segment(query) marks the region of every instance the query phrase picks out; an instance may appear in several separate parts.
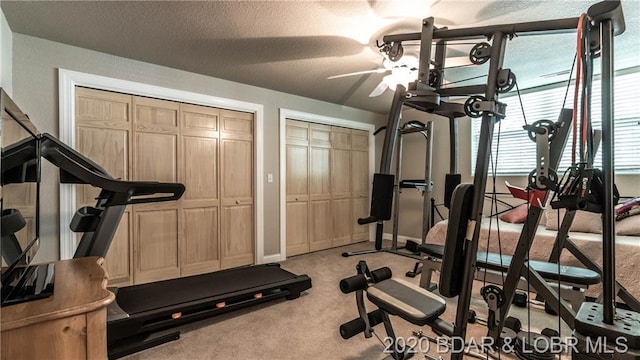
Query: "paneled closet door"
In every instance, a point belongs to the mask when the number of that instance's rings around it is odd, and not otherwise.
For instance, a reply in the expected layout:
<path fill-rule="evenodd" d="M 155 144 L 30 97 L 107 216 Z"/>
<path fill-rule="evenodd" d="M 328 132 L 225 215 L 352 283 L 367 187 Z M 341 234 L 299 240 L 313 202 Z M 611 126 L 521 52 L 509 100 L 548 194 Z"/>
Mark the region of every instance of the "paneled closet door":
<path fill-rule="evenodd" d="M 356 130 L 352 130 L 351 157 L 352 196 L 352 222 L 353 242 L 366 241 L 369 236 L 369 225 L 358 225 L 357 219 L 369 216 L 369 185 L 370 181 L 369 168 L 369 133 L 366 131 Z"/>
<path fill-rule="evenodd" d="M 291 256 L 306 253 L 310 251 L 309 244 L 309 123 L 287 119 L 285 124 L 286 138 L 286 219 L 286 255 Z"/>
<path fill-rule="evenodd" d="M 220 269 L 220 261 L 219 222 L 220 206 L 218 185 L 219 127 L 220 109 L 186 104 L 180 104 L 181 145 L 180 170 L 180 179 L 186 189 L 182 199 L 180 254 L 181 262 L 181 275 L 185 276 L 216 271 Z"/>
<path fill-rule="evenodd" d="M 132 132 L 131 117 L 131 108 L 132 96 L 84 88 L 76 88 L 76 130 L 76 150 L 104 168 L 112 176 L 117 179 L 131 180 L 131 136 Z M 109 286 L 120 286 L 133 284 L 133 259 L 131 255 L 133 248 L 131 235 L 132 215 L 131 207 L 127 207 L 110 246 L 103 265 L 109 276 Z M 87 185 L 76 185 L 76 207 L 94 206 L 100 189 Z"/>
<path fill-rule="evenodd" d="M 133 180 L 144 181 L 179 182 L 177 161 L 180 137 L 179 132 L 179 103 L 147 98 L 133 97 L 134 136 L 133 141 Z M 136 284 L 174 278 L 180 276 L 180 252 L 179 248 L 180 210 L 181 201 L 134 205 L 134 228 L 135 280 Z"/>
<path fill-rule="evenodd" d="M 228 268 L 253 264 L 254 260 L 255 233 L 254 206 L 254 159 L 253 139 L 254 127 L 253 114 L 233 111 L 220 110 L 221 120 L 221 155 L 220 159 L 221 175 L 221 268 Z"/>
<path fill-rule="evenodd" d="M 331 140 L 330 142 L 331 131 L 329 126 L 314 124 L 309 124 L 309 132 L 310 136 L 309 145 L 310 158 L 309 171 L 309 194 L 310 198 L 309 215 L 309 231 L 310 251 L 316 251 L 330 248 L 332 246 L 333 230 L 333 220 L 331 212 L 331 187 L 330 164 Z"/>
<path fill-rule="evenodd" d="M 336 127 L 331 127 L 331 150 L 330 163 L 331 185 L 331 208 L 333 229 L 332 246 L 339 246 L 351 243 L 352 235 L 352 205 L 351 182 L 351 129 Z"/>

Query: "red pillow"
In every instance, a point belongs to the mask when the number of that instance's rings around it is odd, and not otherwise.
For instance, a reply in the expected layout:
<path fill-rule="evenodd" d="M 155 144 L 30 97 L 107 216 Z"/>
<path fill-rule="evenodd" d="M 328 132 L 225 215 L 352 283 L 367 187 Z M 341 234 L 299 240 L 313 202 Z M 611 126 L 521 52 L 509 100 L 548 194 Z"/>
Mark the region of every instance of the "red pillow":
<path fill-rule="evenodd" d="M 527 217 L 528 213 L 527 203 L 524 203 L 504 213 L 499 216 L 500 220 L 510 223 L 524 223 Z"/>

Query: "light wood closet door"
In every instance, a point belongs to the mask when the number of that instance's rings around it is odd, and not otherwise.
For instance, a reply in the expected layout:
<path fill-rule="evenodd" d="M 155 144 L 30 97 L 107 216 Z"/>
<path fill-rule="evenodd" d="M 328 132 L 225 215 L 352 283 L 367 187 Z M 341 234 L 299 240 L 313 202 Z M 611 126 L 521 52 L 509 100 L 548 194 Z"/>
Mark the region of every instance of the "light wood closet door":
<path fill-rule="evenodd" d="M 131 106 L 132 96 L 84 88 L 76 88 L 76 148 L 79 152 L 104 168 L 113 178 L 127 180 L 131 179 L 131 136 L 132 132 L 131 117 Z M 119 286 L 133 284 L 133 260 L 131 256 L 133 247 L 131 234 L 132 218 L 131 207 L 127 207 L 124 213 L 108 252 L 103 265 L 109 276 L 109 286 Z M 76 207 L 95 206 L 100 189 L 88 185 L 76 185 Z"/>
<path fill-rule="evenodd" d="M 134 180 L 145 181 L 178 182 L 179 178 L 178 174 L 179 124 L 178 118 L 179 104 L 174 102 L 138 97 L 133 97 L 134 134 L 133 141 L 133 172 Z M 134 205 L 134 253 L 136 257 L 134 275 L 136 284 L 180 277 L 179 227 L 180 202 L 173 201 L 157 203 Z"/>
<path fill-rule="evenodd" d="M 358 218 L 367 217 L 369 214 L 369 185 L 370 181 L 369 168 L 369 132 L 358 130 L 352 130 L 351 157 L 352 198 L 352 222 L 353 226 L 352 230 L 353 234 L 352 241 L 355 242 L 368 240 L 369 234 L 369 225 L 360 225 L 356 222 Z"/>
<path fill-rule="evenodd" d="M 254 246 L 255 242 L 254 221 L 254 186 L 253 141 L 254 123 L 253 114 L 233 111 L 221 110 L 221 155 L 220 159 L 221 173 L 221 268 L 228 268 L 252 264 L 254 263 Z"/>
<path fill-rule="evenodd" d="M 286 241 L 287 247 L 286 252 L 287 256 L 293 256 L 309 252 L 309 134 L 309 123 L 287 119 L 285 127 L 286 131 L 286 215 L 287 219 L 286 224 Z"/>
<path fill-rule="evenodd" d="M 181 145 L 180 160 L 180 178 L 186 189 L 182 199 L 180 256 L 181 260 L 181 275 L 185 276 L 215 271 L 220 269 L 219 215 L 220 211 L 220 204 L 218 192 L 219 114 L 219 109 L 181 103 L 180 108 Z"/>
<path fill-rule="evenodd" d="M 331 213 L 331 176 L 330 162 L 331 144 L 330 140 L 331 132 L 329 126 L 314 124 L 309 125 L 310 140 L 309 144 L 310 158 L 309 176 L 310 198 L 309 214 L 310 218 L 309 225 L 310 247 L 310 251 L 316 251 L 330 248 L 332 246 L 333 228 L 333 219 Z"/>
<path fill-rule="evenodd" d="M 331 184 L 331 208 L 333 229 L 332 246 L 339 246 L 351 243 L 353 226 L 351 222 L 352 218 L 351 171 L 351 129 L 336 127 L 331 127 L 331 151 L 330 162 Z"/>

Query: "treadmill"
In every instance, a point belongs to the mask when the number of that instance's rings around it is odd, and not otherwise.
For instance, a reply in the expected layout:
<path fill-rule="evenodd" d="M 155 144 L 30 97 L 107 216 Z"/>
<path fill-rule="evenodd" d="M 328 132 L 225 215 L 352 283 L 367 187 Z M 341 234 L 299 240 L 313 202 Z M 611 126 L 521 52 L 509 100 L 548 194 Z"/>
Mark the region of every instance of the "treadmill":
<path fill-rule="evenodd" d="M 297 275 L 284 270 L 277 264 L 267 264 L 239 268 L 122 288 L 110 288 L 116 295 L 116 300 L 108 307 L 107 324 L 107 342 L 109 358 L 117 358 L 179 338 L 179 331 L 173 331 L 167 334 L 168 329 L 193 321 L 281 298 L 292 299 L 299 297 L 301 292 L 311 288 L 311 279 L 306 275 Z M 73 258 L 94 256 L 105 257 L 127 205 L 178 200 L 186 190 L 183 184 L 140 181 L 125 181 L 113 179 L 103 168 L 49 134 L 39 134 L 36 146 L 41 156 L 60 169 L 60 183 L 89 184 L 101 189 L 95 206 L 78 208 L 69 227 L 75 232 L 83 233 Z M 23 153 L 17 149 L 11 152 L 3 153 L 2 160 L 3 165 L 25 161 Z"/>

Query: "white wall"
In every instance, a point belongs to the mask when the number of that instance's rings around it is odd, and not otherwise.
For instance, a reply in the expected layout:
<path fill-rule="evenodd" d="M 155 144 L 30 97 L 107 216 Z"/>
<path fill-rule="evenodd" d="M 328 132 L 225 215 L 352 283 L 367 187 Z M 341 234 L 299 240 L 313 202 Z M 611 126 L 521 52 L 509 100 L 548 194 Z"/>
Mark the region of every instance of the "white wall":
<path fill-rule="evenodd" d="M 279 108 L 283 108 L 333 117 L 375 124 L 381 122 L 381 115 L 369 112 L 219 79 L 70 46 L 16 33 L 13 37 L 14 66 L 13 70 L 14 100 L 32 120 L 41 132 L 47 132 L 58 136 L 58 87 L 57 70 L 61 68 L 153 85 L 260 104 L 264 104 L 264 172 L 274 174 L 274 183 L 267 183 L 264 178 L 265 199 L 264 203 L 266 208 L 264 232 L 266 256 L 279 253 L 279 178 L 279 157 L 278 130 Z M 45 253 L 45 260 L 58 258 L 59 250 L 58 237 L 59 197 L 56 177 L 48 176 L 43 184 L 41 233 L 43 239 L 41 253 Z M 42 171 L 49 174 L 54 173 L 54 169 L 49 168 Z"/>
<path fill-rule="evenodd" d="M 13 87 L 12 78 L 12 58 L 13 34 L 9 26 L 1 9 L 0 10 L 0 86 L 4 89 L 7 94 L 11 96 Z"/>

